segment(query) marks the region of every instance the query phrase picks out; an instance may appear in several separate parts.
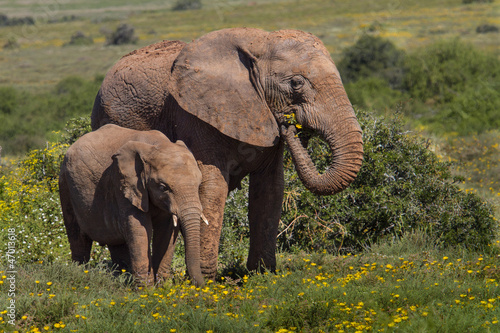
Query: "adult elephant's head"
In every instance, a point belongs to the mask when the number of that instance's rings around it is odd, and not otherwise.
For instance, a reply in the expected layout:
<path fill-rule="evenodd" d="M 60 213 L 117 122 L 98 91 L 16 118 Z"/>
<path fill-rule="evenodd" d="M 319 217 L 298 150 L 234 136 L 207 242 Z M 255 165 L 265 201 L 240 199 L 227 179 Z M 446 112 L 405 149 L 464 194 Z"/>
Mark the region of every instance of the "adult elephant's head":
<path fill-rule="evenodd" d="M 251 144 L 263 147 L 276 146 L 280 136 L 285 139 L 290 149 L 299 176 L 307 188 L 316 194 L 327 195 L 341 191 L 353 181 L 361 165 L 363 152 L 361 130 L 345 91 L 338 71 L 327 50 L 318 38 L 308 33 L 292 30 L 268 32 L 257 29 L 238 28 L 212 32 L 185 46 L 172 66 L 173 85 L 170 89 L 181 107 L 216 128 L 229 137 Z M 295 126 L 290 126 L 286 119 L 293 115 L 303 128 L 319 135 L 328 143 L 332 152 L 331 166 L 323 174 L 319 173 L 295 132 Z"/>

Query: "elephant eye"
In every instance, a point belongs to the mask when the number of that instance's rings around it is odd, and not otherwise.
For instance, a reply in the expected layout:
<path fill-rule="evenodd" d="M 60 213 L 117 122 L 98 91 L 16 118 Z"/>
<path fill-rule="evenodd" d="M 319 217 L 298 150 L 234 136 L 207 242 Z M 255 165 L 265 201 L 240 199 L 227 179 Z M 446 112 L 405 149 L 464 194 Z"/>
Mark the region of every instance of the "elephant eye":
<path fill-rule="evenodd" d="M 160 190 L 163 192 L 170 192 L 171 190 L 169 186 L 167 184 L 161 183 L 160 186 Z"/>
<path fill-rule="evenodd" d="M 291 86 L 294 90 L 298 90 L 304 85 L 305 81 L 303 77 L 301 76 L 293 76 L 290 82 Z"/>

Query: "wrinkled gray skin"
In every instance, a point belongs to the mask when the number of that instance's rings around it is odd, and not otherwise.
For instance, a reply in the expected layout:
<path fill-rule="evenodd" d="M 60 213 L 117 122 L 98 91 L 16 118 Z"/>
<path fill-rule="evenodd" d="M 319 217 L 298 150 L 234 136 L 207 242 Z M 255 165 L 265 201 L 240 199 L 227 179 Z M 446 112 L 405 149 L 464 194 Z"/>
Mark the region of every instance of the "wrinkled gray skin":
<path fill-rule="evenodd" d="M 59 182 L 62 209 L 73 260 L 79 263 L 88 262 L 93 240 L 108 246 L 113 262 L 137 275 L 143 281 L 149 283 L 153 281 L 153 277 L 162 278 L 168 275 L 174 247 L 170 242 L 179 231 L 178 222 L 186 242 L 186 262 L 188 273 L 196 285 L 203 285 L 204 281 L 200 267 L 200 225 L 202 210 L 198 192 L 202 176 L 194 157 L 182 141 L 172 142 L 159 131 L 137 131 L 109 124 L 83 136 L 69 148 L 62 164 Z M 150 247 L 152 238 L 152 254 Z"/>
<path fill-rule="evenodd" d="M 201 226 L 201 264 L 204 275 L 213 279 L 216 272 L 219 242 L 225 201 L 229 191 L 238 187 L 242 178 L 246 175 L 250 176 L 249 203 L 250 243 L 247 267 L 252 270 L 263 266 L 274 271 L 277 233 L 283 198 L 283 151 L 285 142 L 291 152 L 299 177 L 308 189 L 317 194 L 330 195 L 343 190 L 354 180 L 361 165 L 363 152 L 360 127 L 342 84 L 340 76 L 327 50 L 318 38 L 302 31 L 288 30 L 268 32 L 257 29 L 237 28 L 212 32 L 190 43 L 164 41 L 135 51 L 124 57 L 108 72 L 96 98 L 92 114 L 92 126 L 95 130 L 107 122 L 141 130 L 158 129 L 172 140 L 182 139 L 194 154 L 204 178 L 199 191 L 204 213 L 210 221 L 210 226 Z M 285 116 L 293 113 L 305 132 L 322 137 L 331 147 L 332 161 L 328 170 L 320 175 L 303 145 L 307 140 L 296 137 L 296 128 L 288 123 Z"/>

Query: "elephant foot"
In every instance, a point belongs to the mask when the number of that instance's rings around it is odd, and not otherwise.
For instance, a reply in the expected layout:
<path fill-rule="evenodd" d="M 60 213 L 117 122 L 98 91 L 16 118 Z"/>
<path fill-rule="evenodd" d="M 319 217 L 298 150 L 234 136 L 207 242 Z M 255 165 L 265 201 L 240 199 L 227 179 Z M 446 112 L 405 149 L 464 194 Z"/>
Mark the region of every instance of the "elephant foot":
<path fill-rule="evenodd" d="M 262 272 L 269 271 L 273 273 L 275 273 L 276 267 L 276 259 L 274 255 L 273 255 L 266 259 L 267 260 L 261 257 L 259 258 L 255 258 L 249 257 L 247 261 L 247 268 L 249 271 L 253 271 Z"/>
<path fill-rule="evenodd" d="M 147 287 L 154 286 L 155 284 L 155 280 L 153 274 L 148 273 L 138 274 L 140 273 L 135 273 L 134 275 L 137 287 Z"/>
<path fill-rule="evenodd" d="M 172 274 L 169 272 L 158 272 L 155 276 L 155 285 L 160 285 L 173 278 L 173 274 Z"/>

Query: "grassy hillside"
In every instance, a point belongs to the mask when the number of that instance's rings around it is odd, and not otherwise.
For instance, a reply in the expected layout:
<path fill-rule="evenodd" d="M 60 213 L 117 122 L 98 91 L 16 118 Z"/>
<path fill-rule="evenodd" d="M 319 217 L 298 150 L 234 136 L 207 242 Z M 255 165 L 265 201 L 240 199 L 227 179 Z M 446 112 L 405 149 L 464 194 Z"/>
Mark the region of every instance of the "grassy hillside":
<path fill-rule="evenodd" d="M 109 67 L 126 52 L 162 39 L 179 39 L 188 41 L 210 31 L 227 27 L 246 26 L 257 27 L 269 30 L 287 28 L 294 28 L 309 31 L 319 36 L 336 59 L 342 50 L 353 43 L 365 29 L 377 29 L 380 36 L 390 38 L 397 46 L 407 49 L 419 48 L 436 40 L 459 36 L 483 49 L 493 50 L 499 54 L 497 35 L 493 33 L 478 35 L 475 28 L 481 24 L 500 24 L 499 13 L 500 3 L 463 5 L 460 0 L 434 1 L 408 1 L 400 2 L 363 0 L 354 2 L 319 0 L 267 1 L 203 1 L 204 6 L 199 10 L 175 12 L 170 9 L 174 2 L 146 1 L 140 5 L 138 0 L 124 5 L 116 1 L 105 1 L 31 2 L 3 1 L 1 11 L 13 17 L 31 15 L 37 19 L 35 26 L 0 27 L 0 47 L 12 38 L 19 44 L 19 48 L 11 50 L 3 49 L 0 54 L 0 85 L 12 85 L 39 89 L 43 89 L 69 75 L 76 75 L 91 79 L 97 74 L 104 74 Z M 115 29 L 122 22 L 127 22 L 135 27 L 139 40 L 138 44 L 106 48 L 103 32 Z M 62 47 L 78 30 L 94 38 L 95 44 L 88 46 Z"/>

